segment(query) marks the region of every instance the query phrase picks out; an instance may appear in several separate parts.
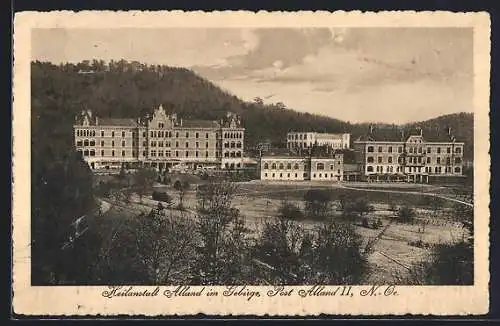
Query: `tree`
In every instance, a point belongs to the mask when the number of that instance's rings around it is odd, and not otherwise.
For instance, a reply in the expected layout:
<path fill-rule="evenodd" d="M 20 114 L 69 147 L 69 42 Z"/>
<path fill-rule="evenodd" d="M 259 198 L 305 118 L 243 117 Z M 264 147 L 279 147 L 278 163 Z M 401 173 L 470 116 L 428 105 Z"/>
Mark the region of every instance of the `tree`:
<path fill-rule="evenodd" d="M 290 202 L 284 201 L 281 205 L 278 211 L 280 217 L 281 216 L 289 219 L 296 220 L 300 220 L 304 218 L 304 215 L 300 208 L 296 205 Z"/>
<path fill-rule="evenodd" d="M 176 180 L 176 181 L 174 184 L 174 189 L 178 191 L 179 201 L 179 209 L 183 209 L 184 208 L 183 201 L 186 193 L 190 186 L 188 181 L 186 180 L 182 182 L 180 180 Z"/>
<path fill-rule="evenodd" d="M 331 194 L 328 190 L 322 189 L 309 189 L 304 196 L 305 206 L 306 215 L 307 215 L 313 218 L 322 219 L 326 218 L 329 211 L 331 198 Z"/>
<path fill-rule="evenodd" d="M 413 220 L 415 217 L 415 211 L 407 205 L 403 205 L 405 206 L 400 207 L 398 211 L 397 216 L 398 221 L 406 223 L 409 222 L 413 221 Z"/>
<path fill-rule="evenodd" d="M 186 282 L 187 275 L 186 274 L 189 269 L 194 258 L 194 248 L 196 244 L 195 229 L 195 225 L 192 221 L 181 216 L 165 216 L 163 208 L 159 206 L 157 210 L 153 210 L 148 214 L 135 219 L 131 226 L 136 252 L 136 259 L 140 263 L 145 274 L 148 278 L 146 282 L 154 284 L 177 284 L 178 281 Z"/>
<path fill-rule="evenodd" d="M 263 106 L 264 104 L 263 99 L 259 97 L 255 97 L 253 100 L 255 104 L 260 105 L 258 106 Z"/>
<path fill-rule="evenodd" d="M 145 192 L 152 187 L 153 184 L 155 180 L 155 177 L 156 173 L 151 169 L 145 168 L 141 168 L 134 174 L 135 184 L 138 189 L 138 194 L 140 198 L 141 204 L 142 202 L 142 197 Z"/>
<path fill-rule="evenodd" d="M 365 277 L 368 271 L 367 257 L 368 253 L 363 250 L 362 239 L 354 230 L 350 224 L 331 221 L 312 230 L 308 230 L 296 222 L 280 217 L 279 218 L 266 222 L 261 236 L 258 240 L 256 246 L 257 257 L 273 267 L 270 277 L 271 284 L 357 284 Z"/>
<path fill-rule="evenodd" d="M 243 220 L 238 210 L 231 206 L 236 192 L 236 185 L 226 180 L 214 179 L 197 190 L 198 205 L 197 228 L 201 243 L 198 249 L 197 263 L 193 272 L 195 276 L 194 283 L 199 284 L 238 284 L 244 279 L 242 275 L 248 250 L 247 246 L 246 231 Z"/>

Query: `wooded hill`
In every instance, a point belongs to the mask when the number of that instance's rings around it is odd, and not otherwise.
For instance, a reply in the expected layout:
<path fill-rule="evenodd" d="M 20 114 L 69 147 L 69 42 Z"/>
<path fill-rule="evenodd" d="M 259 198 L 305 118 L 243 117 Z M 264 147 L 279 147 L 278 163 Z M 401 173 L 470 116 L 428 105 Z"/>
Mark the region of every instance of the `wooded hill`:
<path fill-rule="evenodd" d="M 277 146 L 283 145 L 287 131 L 351 132 L 353 140 L 366 133 L 369 129 L 369 123 L 355 124 L 323 116 L 297 112 L 287 108 L 283 103 L 265 104 L 258 98 L 251 102 L 244 102 L 188 69 L 163 66 L 145 65 L 137 62 L 111 61 L 108 65 L 102 61 L 95 61 L 76 64 L 55 65 L 48 63 L 32 62 L 32 105 L 33 135 L 43 142 L 43 139 L 55 139 L 55 143 L 64 142 L 71 147 L 71 127 L 75 115 L 85 107 L 91 109 L 100 117 L 137 117 L 151 111 L 155 107 L 161 104 L 186 119 L 219 119 L 229 111 L 239 114 L 246 129 L 247 148 L 259 142 L 267 141 Z M 444 134 L 450 126 L 457 140 L 466 142 L 465 152 L 467 157 L 472 157 L 473 129 L 473 113 L 460 113 L 435 118 L 430 120 L 403 125 L 376 124 L 375 129 L 409 129 L 417 126 L 423 129 L 424 135 Z"/>

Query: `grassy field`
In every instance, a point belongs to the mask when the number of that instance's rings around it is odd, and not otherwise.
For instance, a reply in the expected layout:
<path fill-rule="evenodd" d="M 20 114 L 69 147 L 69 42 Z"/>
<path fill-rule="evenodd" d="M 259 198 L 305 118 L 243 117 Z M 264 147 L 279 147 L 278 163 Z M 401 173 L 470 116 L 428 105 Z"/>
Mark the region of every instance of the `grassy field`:
<path fill-rule="evenodd" d="M 415 191 L 415 185 L 407 185 L 395 184 L 393 188 L 387 185 L 353 185 L 360 189 L 347 189 L 337 184 L 325 183 L 268 183 L 254 182 L 238 183 L 237 194 L 233 202 L 234 207 L 238 208 L 245 218 L 246 226 L 251 234 L 256 237 L 262 229 L 266 220 L 273 219 L 277 216 L 279 207 L 284 200 L 291 201 L 303 209 L 303 197 L 307 190 L 314 188 L 328 189 L 331 193 L 334 201 L 343 195 L 353 199 L 364 197 L 376 210 L 369 215 L 369 219 L 380 219 L 384 226 L 391 224 L 382 235 L 383 227 L 379 229 L 371 229 L 360 226 L 355 226 L 357 231 L 363 238 L 366 243 L 378 237 L 374 245 L 374 252 L 370 255 L 369 260 L 372 271 L 368 279 L 369 283 L 385 283 L 394 282 L 407 274 L 407 268 L 413 263 L 428 259 L 431 252 L 431 248 L 418 248 L 409 243 L 420 241 L 429 244 L 447 243 L 456 241 L 464 236 L 464 231 L 460 224 L 453 221 L 450 209 L 454 203 L 443 200 L 443 205 L 436 210 L 422 204 L 422 196 L 411 193 L 389 193 L 363 190 L 379 190 L 395 189 L 399 191 Z M 415 208 L 417 216 L 415 224 L 400 224 L 393 221 L 394 212 L 389 210 L 390 203 L 397 205 L 407 204 Z M 150 196 L 144 196 L 142 205 L 135 199 L 124 208 L 115 207 L 119 212 L 111 211 L 110 214 L 124 214 L 129 215 L 150 209 L 157 204 Z M 196 208 L 196 184 L 192 184 L 184 199 L 184 205 L 192 213 Z M 178 192 L 169 185 L 156 185 L 154 189 L 164 191 L 171 195 L 175 203 L 178 203 Z M 312 228 L 322 222 L 307 219 L 300 222 L 307 228 Z M 332 218 L 340 218 L 341 213 L 333 205 Z M 436 186 L 423 186 L 426 191 L 436 190 Z M 425 232 L 419 232 L 423 227 L 425 222 Z"/>

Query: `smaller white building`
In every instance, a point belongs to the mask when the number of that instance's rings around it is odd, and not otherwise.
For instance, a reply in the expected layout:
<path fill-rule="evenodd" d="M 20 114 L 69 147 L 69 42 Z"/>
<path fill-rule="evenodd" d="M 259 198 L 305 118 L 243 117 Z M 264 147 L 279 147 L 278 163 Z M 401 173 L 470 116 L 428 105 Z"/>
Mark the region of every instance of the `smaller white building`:
<path fill-rule="evenodd" d="M 309 148 L 313 146 L 313 145 L 322 146 L 326 145 L 331 147 L 334 149 L 346 149 L 350 148 L 350 133 L 328 133 L 306 132 L 288 132 L 287 135 L 287 148 L 292 150 L 295 149 L 300 149 Z"/>

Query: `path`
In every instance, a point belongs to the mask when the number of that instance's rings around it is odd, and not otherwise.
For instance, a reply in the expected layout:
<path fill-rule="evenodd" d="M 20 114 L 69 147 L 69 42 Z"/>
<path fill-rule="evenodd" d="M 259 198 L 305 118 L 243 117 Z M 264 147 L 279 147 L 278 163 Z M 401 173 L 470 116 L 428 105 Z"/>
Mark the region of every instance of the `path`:
<path fill-rule="evenodd" d="M 359 188 L 346 186 L 340 183 L 339 187 L 341 188 L 360 191 L 377 192 L 391 193 L 410 194 L 419 195 L 432 196 L 446 200 L 455 202 L 468 206 L 472 208 L 474 207 L 474 205 L 470 203 L 456 199 L 440 195 L 435 193 L 431 193 L 414 191 L 389 190 L 387 189 L 377 189 Z"/>

